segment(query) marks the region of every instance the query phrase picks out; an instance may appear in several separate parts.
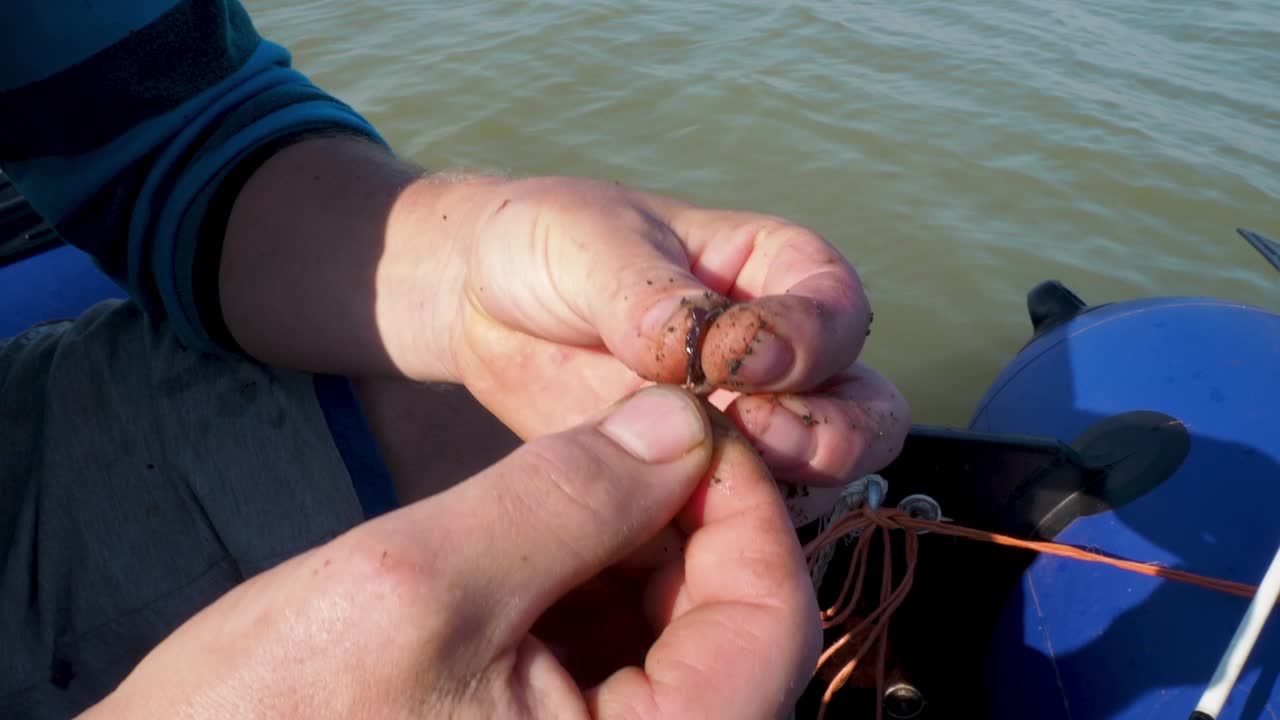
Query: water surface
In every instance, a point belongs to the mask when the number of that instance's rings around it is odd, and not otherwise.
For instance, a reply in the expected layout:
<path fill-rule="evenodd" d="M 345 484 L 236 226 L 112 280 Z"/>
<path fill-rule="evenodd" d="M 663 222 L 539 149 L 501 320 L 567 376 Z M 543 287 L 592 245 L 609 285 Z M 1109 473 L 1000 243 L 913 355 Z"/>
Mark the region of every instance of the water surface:
<path fill-rule="evenodd" d="M 353 0 L 249 0 L 247 5 L 264 34 L 294 50 L 297 64 L 319 84 L 367 114 L 399 152 L 433 168 L 462 167 L 525 174 L 572 174 L 619 180 L 707 204 L 776 212 L 823 232 L 854 261 L 868 287 L 878 320 L 865 356 L 908 394 L 917 422 L 965 423 L 986 386 L 1029 336 L 1023 295 L 1041 279 L 1059 278 L 1091 302 L 1154 295 L 1212 295 L 1280 310 L 1280 277 L 1232 232 L 1242 224 L 1280 239 L 1280 2 L 1117 0 L 1038 0 L 836 3 L 819 0 L 775 3 L 639 1 L 426 3 Z"/>

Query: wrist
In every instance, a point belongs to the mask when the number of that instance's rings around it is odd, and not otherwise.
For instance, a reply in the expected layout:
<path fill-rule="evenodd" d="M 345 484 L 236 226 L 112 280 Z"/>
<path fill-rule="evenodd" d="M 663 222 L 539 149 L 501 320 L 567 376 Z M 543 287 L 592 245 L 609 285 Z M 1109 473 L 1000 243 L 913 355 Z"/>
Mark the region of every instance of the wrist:
<path fill-rule="evenodd" d="M 300 142 L 277 152 L 256 170 L 235 198 L 227 223 L 218 270 L 220 307 L 230 334 L 245 352 L 267 364 L 307 371 L 362 377 L 401 377 L 420 381 L 451 380 L 455 375 L 450 338 L 461 301 L 468 248 L 491 194 L 483 189 L 502 182 L 490 177 L 423 176 L 419 168 L 396 158 L 380 146 L 356 139 L 323 137 Z"/>
<path fill-rule="evenodd" d="M 494 206 L 498 188 L 506 181 L 493 176 L 461 176 L 441 173 L 423 176 L 407 186 L 393 205 L 387 223 L 385 252 L 375 279 L 377 322 L 393 362 L 405 377 L 421 382 L 459 382 L 458 344 L 462 334 L 468 265 L 480 224 Z"/>

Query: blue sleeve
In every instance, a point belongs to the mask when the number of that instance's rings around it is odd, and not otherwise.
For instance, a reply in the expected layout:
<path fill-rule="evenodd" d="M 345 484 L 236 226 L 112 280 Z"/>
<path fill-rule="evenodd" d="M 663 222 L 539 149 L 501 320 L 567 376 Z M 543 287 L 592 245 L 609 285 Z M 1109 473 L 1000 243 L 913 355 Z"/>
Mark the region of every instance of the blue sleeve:
<path fill-rule="evenodd" d="M 153 314 L 167 316 L 184 344 L 207 351 L 229 346 L 216 301 L 216 264 L 230 199 L 251 170 L 276 148 L 313 134 L 351 133 L 385 145 L 372 126 L 352 109 L 322 91 L 291 67 L 288 52 L 259 37 L 242 5 L 233 0 L 18 0 L 0 3 L 0 164 L 22 193 L 65 240 L 93 255 L 102 269 Z"/>

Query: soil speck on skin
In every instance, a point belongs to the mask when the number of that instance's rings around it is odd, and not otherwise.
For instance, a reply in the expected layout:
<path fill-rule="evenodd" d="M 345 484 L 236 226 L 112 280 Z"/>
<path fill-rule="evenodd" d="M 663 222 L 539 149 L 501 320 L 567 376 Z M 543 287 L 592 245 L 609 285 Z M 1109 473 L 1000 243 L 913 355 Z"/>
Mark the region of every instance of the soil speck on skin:
<path fill-rule="evenodd" d="M 718 485 L 722 483 L 723 481 L 721 477 L 717 476 L 713 476 L 712 481 L 713 484 Z"/>
<path fill-rule="evenodd" d="M 810 413 L 806 413 L 801 417 L 801 421 L 804 423 L 806 427 L 812 427 L 815 423 L 814 417 Z"/>
<path fill-rule="evenodd" d="M 668 326 L 667 328 L 667 332 L 672 333 L 676 330 L 674 326 Z"/>

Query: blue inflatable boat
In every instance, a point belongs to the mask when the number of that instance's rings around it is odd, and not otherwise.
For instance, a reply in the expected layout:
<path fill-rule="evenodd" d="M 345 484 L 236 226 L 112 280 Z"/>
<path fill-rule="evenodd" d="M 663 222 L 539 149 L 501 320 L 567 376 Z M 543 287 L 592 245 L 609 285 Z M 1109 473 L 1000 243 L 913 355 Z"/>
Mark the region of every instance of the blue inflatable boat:
<path fill-rule="evenodd" d="M 1034 539 L 1050 540 L 1229 580 L 1257 584 L 1280 542 L 1280 314 L 1210 298 L 1156 298 L 1089 307 L 1062 285 L 1051 282 L 1034 289 L 1027 300 L 1035 334 L 991 385 L 967 429 L 915 426 L 899 459 L 883 472 L 893 497 L 926 492 L 959 524 Z M 1042 720 L 1185 718 L 1192 712 L 1247 604 L 1243 599 L 1107 567 L 926 534 L 912 594 L 894 619 L 890 640 L 892 697 L 876 698 L 867 689 L 843 692 L 827 717 L 872 717 L 870 703 L 882 702 L 889 717 Z M 0 338 L 44 320 L 74 316 L 99 300 L 124 295 L 79 252 L 60 244 L 0 178 Z M 1280 718 L 1280 622 L 1263 631 L 1220 718 Z M 1245 232 L 1246 237 L 1280 270 L 1280 251 L 1263 237 Z M 821 691 L 816 682 L 802 701 L 798 716 L 807 717 Z"/>

